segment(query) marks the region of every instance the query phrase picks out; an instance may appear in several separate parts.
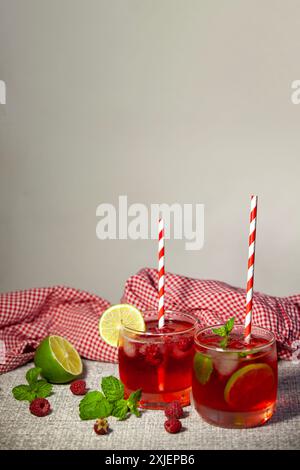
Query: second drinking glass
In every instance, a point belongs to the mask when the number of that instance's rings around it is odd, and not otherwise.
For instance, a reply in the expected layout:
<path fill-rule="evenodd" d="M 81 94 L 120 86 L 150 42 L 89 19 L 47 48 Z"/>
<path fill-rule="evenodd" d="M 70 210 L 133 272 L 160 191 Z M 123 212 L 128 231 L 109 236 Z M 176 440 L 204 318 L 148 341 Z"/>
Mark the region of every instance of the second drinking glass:
<path fill-rule="evenodd" d="M 249 345 L 244 340 L 244 325 L 235 325 L 228 339 L 228 343 L 225 348 L 220 345 L 222 338 L 215 334 L 216 328 L 223 328 L 221 324 L 214 327 L 207 327 L 197 332 L 195 339 L 196 348 L 193 367 L 193 398 L 195 407 L 199 414 L 207 421 L 212 424 L 224 427 L 243 428 L 256 426 L 266 423 L 272 416 L 275 408 L 277 389 L 277 364 L 276 341 L 273 333 L 261 327 L 253 326 Z"/>

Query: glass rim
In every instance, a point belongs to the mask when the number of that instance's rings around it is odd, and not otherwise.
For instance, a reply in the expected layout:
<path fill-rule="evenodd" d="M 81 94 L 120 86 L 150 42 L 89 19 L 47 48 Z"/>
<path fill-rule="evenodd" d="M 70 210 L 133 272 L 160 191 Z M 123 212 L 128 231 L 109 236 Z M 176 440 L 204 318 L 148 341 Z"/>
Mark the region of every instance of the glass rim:
<path fill-rule="evenodd" d="M 209 351 L 213 351 L 223 353 L 242 353 L 252 351 L 258 352 L 266 349 L 273 345 L 276 341 L 274 333 L 268 329 L 257 325 L 252 325 L 252 330 L 259 330 L 264 332 L 271 336 L 268 342 L 260 346 L 250 347 L 246 347 L 242 349 L 226 348 L 226 349 L 216 346 L 208 345 L 203 343 L 197 338 L 200 334 L 213 328 L 218 328 L 224 326 L 224 324 L 217 324 L 215 325 L 207 326 L 203 328 L 199 328 L 196 332 L 194 337 L 194 341 L 197 346 L 204 348 Z M 233 326 L 233 330 L 238 327 L 244 329 L 244 324 L 237 324 Z"/>
<path fill-rule="evenodd" d="M 149 337 L 153 337 L 157 338 L 169 336 L 174 336 L 186 334 L 196 329 L 199 323 L 199 321 L 196 317 L 189 313 L 169 309 L 165 311 L 165 314 L 174 314 L 180 316 L 186 317 L 192 320 L 191 326 L 179 331 L 167 332 L 162 332 L 142 331 L 127 327 L 122 324 L 120 329 L 131 334 L 135 334 L 149 338 Z M 143 313 L 144 316 L 152 314 L 157 320 L 157 314 L 158 314 L 157 310 L 145 310 Z M 144 317 L 145 321 L 148 319 Z"/>

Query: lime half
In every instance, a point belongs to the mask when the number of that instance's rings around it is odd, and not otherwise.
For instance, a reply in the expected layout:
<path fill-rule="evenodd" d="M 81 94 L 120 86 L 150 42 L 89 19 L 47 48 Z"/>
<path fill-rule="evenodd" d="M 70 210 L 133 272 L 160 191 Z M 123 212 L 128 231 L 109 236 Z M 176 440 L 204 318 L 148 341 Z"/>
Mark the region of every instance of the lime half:
<path fill-rule="evenodd" d="M 36 366 L 42 368 L 42 376 L 46 378 L 49 382 L 56 383 L 67 383 L 81 375 L 83 368 L 81 358 L 76 350 L 67 340 L 62 337 L 52 335 L 54 336 L 49 336 L 42 341 L 35 352 L 34 361 Z"/>
<path fill-rule="evenodd" d="M 118 304 L 110 307 L 102 313 L 99 323 L 99 332 L 102 339 L 108 344 L 114 347 L 118 347 L 119 333 L 120 329 L 122 325 L 128 328 L 139 331 L 144 332 L 146 328 L 143 316 L 141 312 L 135 307 L 131 305 L 127 304 Z"/>
<path fill-rule="evenodd" d="M 268 364 L 262 363 L 255 363 L 243 367 L 236 371 L 229 379 L 225 387 L 224 396 L 225 401 L 231 406 L 241 411 L 253 409 L 257 405 L 265 401 L 270 401 L 270 397 L 272 397 L 275 386 L 275 379 L 273 370 Z"/>

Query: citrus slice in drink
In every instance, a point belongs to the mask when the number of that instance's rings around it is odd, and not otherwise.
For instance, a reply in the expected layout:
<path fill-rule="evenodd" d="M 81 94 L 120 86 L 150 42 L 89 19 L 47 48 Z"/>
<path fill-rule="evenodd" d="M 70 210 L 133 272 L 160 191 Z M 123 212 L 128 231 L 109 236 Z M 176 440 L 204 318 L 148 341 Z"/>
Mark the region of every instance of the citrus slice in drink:
<path fill-rule="evenodd" d="M 211 357 L 207 356 L 199 352 L 197 352 L 194 357 L 194 361 L 193 365 L 195 374 L 198 381 L 203 385 L 205 385 L 208 381 L 213 370 L 213 362 Z"/>
<path fill-rule="evenodd" d="M 81 375 L 83 368 L 81 359 L 75 348 L 64 338 L 59 336 L 51 335 L 44 339 L 40 344 L 35 352 L 34 361 L 36 366 L 42 369 L 41 375 L 50 382 L 55 383 L 67 383 Z"/>
<path fill-rule="evenodd" d="M 127 304 L 118 304 L 110 307 L 102 314 L 99 323 L 99 332 L 102 339 L 108 344 L 114 347 L 118 346 L 119 335 L 120 329 L 122 325 L 133 330 L 144 332 L 146 328 L 143 316 L 141 312 L 135 307 L 131 305 Z"/>
<path fill-rule="evenodd" d="M 273 370 L 268 364 L 262 363 L 255 363 L 243 367 L 236 371 L 229 379 L 225 387 L 224 394 L 225 401 L 233 408 L 240 411 L 252 411 L 258 404 L 270 402 L 274 399 L 273 392 L 275 388 L 275 379 Z"/>

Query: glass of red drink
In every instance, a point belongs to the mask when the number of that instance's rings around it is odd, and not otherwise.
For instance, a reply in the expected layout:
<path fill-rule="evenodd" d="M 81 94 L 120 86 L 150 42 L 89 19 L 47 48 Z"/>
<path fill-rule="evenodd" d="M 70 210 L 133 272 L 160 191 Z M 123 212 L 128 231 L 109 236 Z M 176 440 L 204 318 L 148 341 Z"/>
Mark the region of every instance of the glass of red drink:
<path fill-rule="evenodd" d="M 132 330 L 126 327 L 122 327 L 120 332 L 118 353 L 119 361 L 119 375 L 125 386 L 125 391 L 127 395 L 141 387 L 142 393 L 140 407 L 158 409 L 164 408 L 170 401 L 179 400 L 182 406 L 189 405 L 192 379 L 192 367 L 194 355 L 194 337 L 197 321 L 194 317 L 188 314 L 171 311 L 165 311 L 165 325 L 162 329 L 158 329 L 157 311 L 144 313 L 146 332 Z"/>
<path fill-rule="evenodd" d="M 276 343 L 274 334 L 264 328 L 253 326 L 250 343 L 246 344 L 243 337 L 244 325 L 235 325 L 229 335 L 226 347 L 220 347 L 221 338 L 211 330 L 222 326 L 218 325 L 200 330 L 195 334 L 195 353 L 193 363 L 193 374 L 192 389 L 194 405 L 199 414 L 209 423 L 223 427 L 238 428 L 244 428 L 262 425 L 272 417 L 275 407 L 277 392 L 277 362 Z"/>

